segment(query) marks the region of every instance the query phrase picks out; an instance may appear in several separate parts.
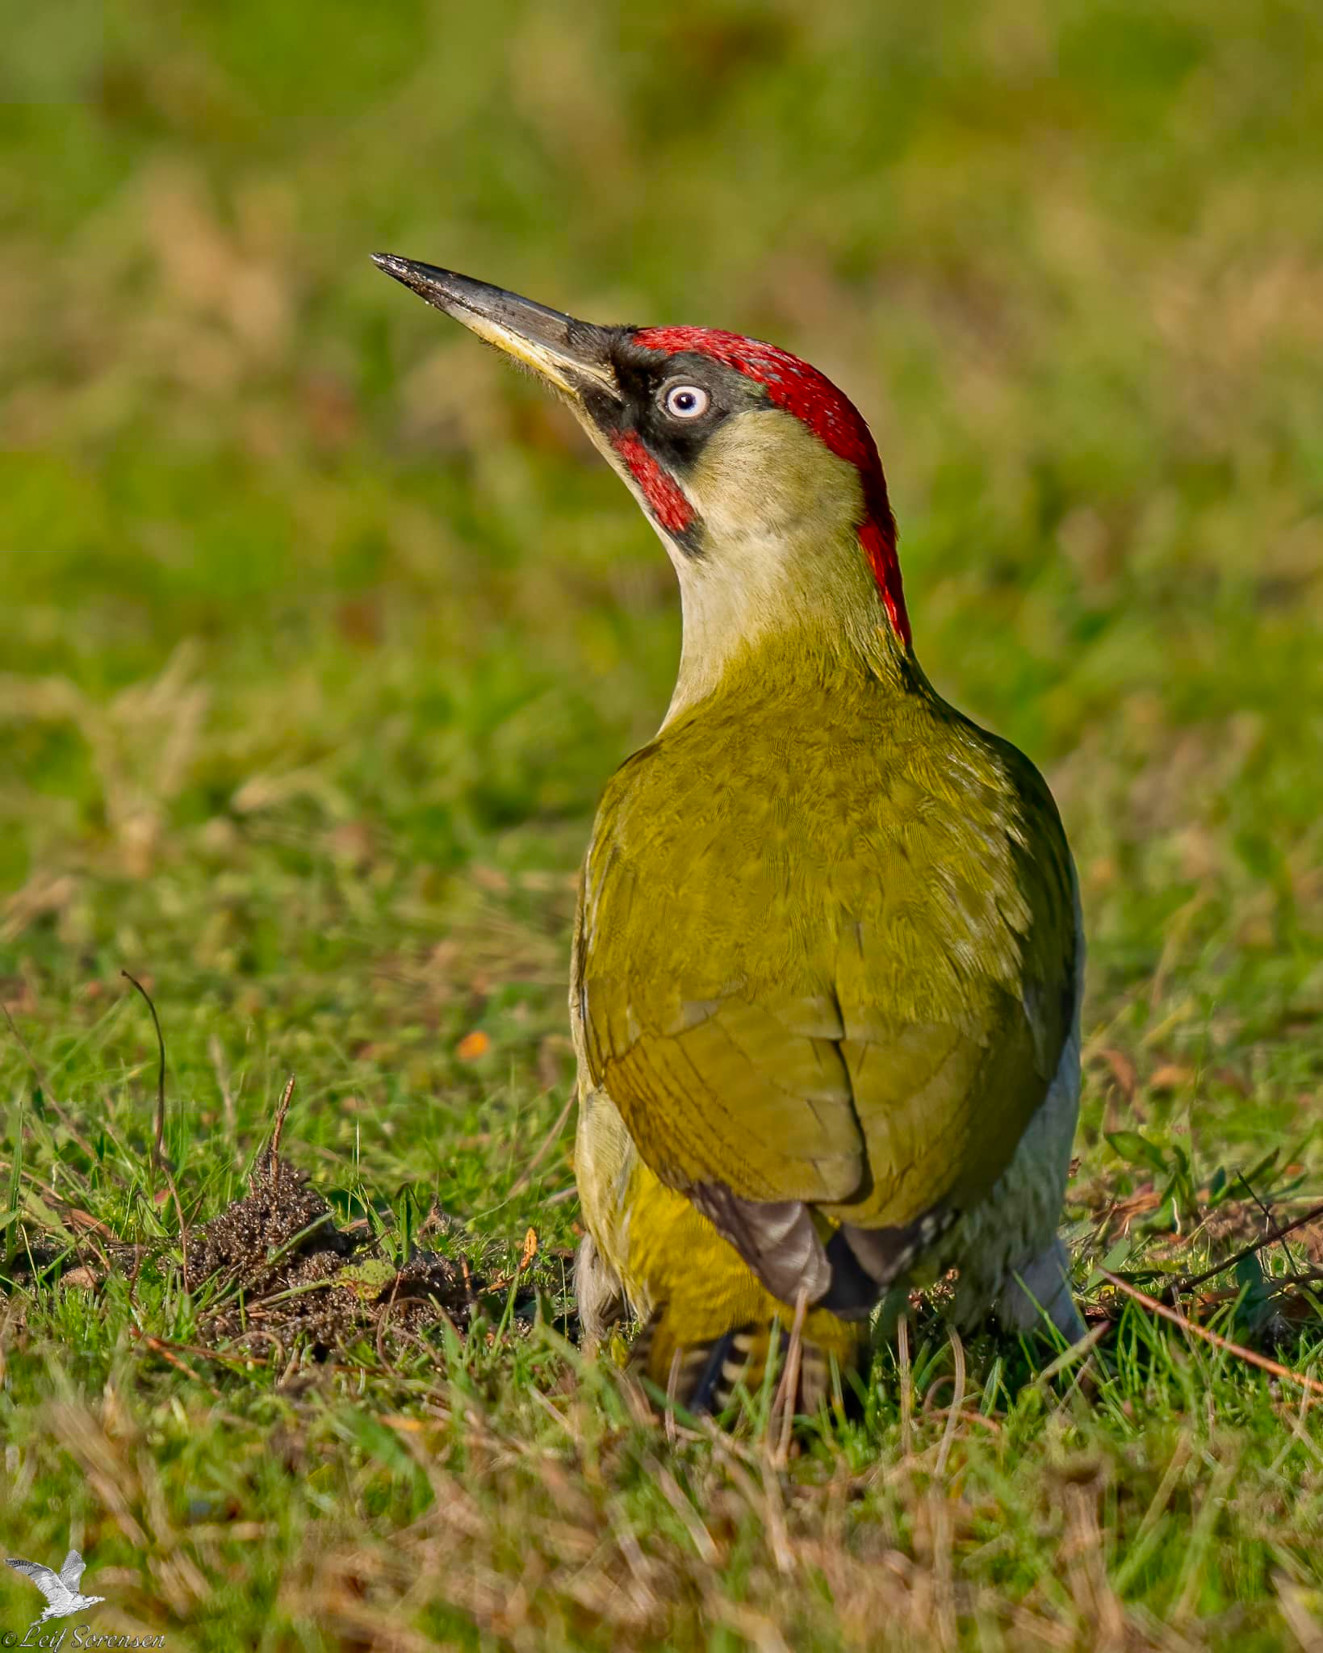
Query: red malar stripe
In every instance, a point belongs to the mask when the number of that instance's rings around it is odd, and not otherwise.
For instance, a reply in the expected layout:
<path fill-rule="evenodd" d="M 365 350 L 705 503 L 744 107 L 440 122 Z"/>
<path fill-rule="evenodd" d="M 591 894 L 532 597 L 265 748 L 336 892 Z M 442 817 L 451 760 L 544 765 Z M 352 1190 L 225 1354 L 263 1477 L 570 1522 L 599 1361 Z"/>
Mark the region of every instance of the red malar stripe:
<path fill-rule="evenodd" d="M 623 459 L 657 521 L 664 529 L 677 534 L 685 532 L 693 522 L 693 511 L 689 501 L 678 485 L 653 456 L 635 431 L 625 430 L 611 433 L 612 444 Z"/>
<path fill-rule="evenodd" d="M 639 346 L 668 353 L 693 352 L 730 366 L 766 388 L 773 403 L 800 418 L 824 443 L 830 451 L 855 466 L 862 479 L 867 514 L 858 536 L 875 578 L 889 623 L 908 647 L 911 636 L 896 548 L 896 534 L 877 447 L 865 422 L 848 398 L 819 370 L 773 345 L 721 331 L 687 326 L 641 328 L 633 336 Z"/>

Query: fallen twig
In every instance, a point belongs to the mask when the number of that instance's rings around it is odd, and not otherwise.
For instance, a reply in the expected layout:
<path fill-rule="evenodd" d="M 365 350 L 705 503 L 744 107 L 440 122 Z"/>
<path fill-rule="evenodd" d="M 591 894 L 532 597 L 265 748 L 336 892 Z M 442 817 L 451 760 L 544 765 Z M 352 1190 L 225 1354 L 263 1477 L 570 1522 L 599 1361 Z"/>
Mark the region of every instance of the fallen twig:
<path fill-rule="evenodd" d="M 164 1341 L 140 1331 L 137 1326 L 130 1327 L 131 1335 L 145 1347 L 158 1355 L 169 1364 L 209 1391 L 216 1400 L 223 1399 L 220 1389 L 198 1373 Z"/>
<path fill-rule="evenodd" d="M 1230 1340 L 1198 1324 L 1117 1276 L 1101 1268 L 1100 1274 L 1115 1287 L 1152 1312 L 1180 1327 L 1188 1333 L 1230 1353 L 1253 1365 L 1278 1377 L 1298 1384 L 1323 1396 L 1323 1383 Z"/>
<path fill-rule="evenodd" d="M 1323 1204 L 1319 1204 L 1291 1222 L 1279 1226 L 1221 1262 L 1199 1274 L 1174 1283 L 1168 1289 L 1176 1293 L 1185 1293 L 1222 1273 L 1300 1228 L 1312 1222 L 1323 1218 Z"/>

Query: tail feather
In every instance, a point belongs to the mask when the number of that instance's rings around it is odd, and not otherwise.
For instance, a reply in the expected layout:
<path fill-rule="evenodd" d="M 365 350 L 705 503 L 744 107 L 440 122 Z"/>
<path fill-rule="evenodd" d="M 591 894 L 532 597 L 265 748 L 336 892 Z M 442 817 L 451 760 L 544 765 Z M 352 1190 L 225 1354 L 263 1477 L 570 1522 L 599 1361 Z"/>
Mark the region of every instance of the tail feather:
<path fill-rule="evenodd" d="M 682 1365 L 701 1363 L 701 1370 L 683 1402 L 690 1411 L 719 1413 L 725 1410 L 733 1396 L 734 1385 L 742 1374 L 743 1364 L 736 1351 L 737 1336 L 736 1332 L 728 1332 L 708 1345 L 700 1345 L 682 1355 Z"/>
<path fill-rule="evenodd" d="M 760 1388 L 774 1359 L 778 1375 L 785 1372 L 792 1334 L 779 1319 L 746 1324 L 698 1341 L 678 1341 L 669 1323 L 666 1307 L 657 1308 L 639 1333 L 631 1353 L 630 1367 L 690 1412 L 719 1416 L 730 1408 L 740 1387 L 753 1394 Z M 827 1324 L 819 1329 L 807 1324 L 800 1338 L 800 1354 L 794 1411 L 807 1414 L 816 1412 L 833 1391 L 833 1364 L 838 1374 L 856 1366 L 863 1340 L 861 1329 L 824 1315 Z"/>

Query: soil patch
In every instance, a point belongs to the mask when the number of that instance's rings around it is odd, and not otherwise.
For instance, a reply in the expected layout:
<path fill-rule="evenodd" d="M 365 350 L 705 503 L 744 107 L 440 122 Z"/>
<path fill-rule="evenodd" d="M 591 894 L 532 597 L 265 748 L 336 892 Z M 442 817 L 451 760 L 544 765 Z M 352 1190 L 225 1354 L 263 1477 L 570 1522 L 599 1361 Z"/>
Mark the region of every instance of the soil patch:
<path fill-rule="evenodd" d="M 188 1270 L 191 1290 L 215 1280 L 221 1295 L 201 1323 L 209 1341 L 245 1352 L 269 1352 L 273 1342 L 288 1352 L 296 1344 L 310 1345 L 318 1358 L 362 1339 L 413 1333 L 447 1319 L 463 1327 L 483 1287 L 462 1264 L 433 1251 L 417 1250 L 401 1266 L 390 1260 L 370 1237 L 338 1229 L 330 1205 L 306 1179 L 268 1148 L 253 1167 L 248 1194 L 189 1235 Z"/>

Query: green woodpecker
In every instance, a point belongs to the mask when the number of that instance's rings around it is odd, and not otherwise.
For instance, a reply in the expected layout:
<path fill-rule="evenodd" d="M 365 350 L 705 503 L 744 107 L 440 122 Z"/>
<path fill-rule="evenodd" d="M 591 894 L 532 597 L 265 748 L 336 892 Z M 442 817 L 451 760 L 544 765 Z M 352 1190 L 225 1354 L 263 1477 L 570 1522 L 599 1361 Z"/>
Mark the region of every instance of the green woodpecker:
<path fill-rule="evenodd" d="M 1075 871 L 1051 793 L 1027 757 L 956 712 L 929 685 L 912 648 L 887 492 L 876 446 L 859 412 L 821 372 L 770 344 L 700 327 L 597 327 L 456 273 L 382 254 L 380 268 L 532 370 L 563 397 L 657 530 L 680 579 L 684 632 L 677 684 L 659 731 L 609 781 L 588 847 L 574 944 L 570 1007 L 579 1067 L 578 1182 L 587 1231 L 576 1270 L 582 1325 L 592 1339 L 629 1305 L 644 1324 L 637 1356 L 654 1382 L 694 1408 L 722 1408 L 738 1381 L 757 1382 L 773 1337 L 797 1329 L 803 1405 L 822 1397 L 831 1363 L 852 1364 L 880 1298 L 958 1270 L 955 1317 L 1025 1330 L 1043 1315 L 1071 1340 L 1083 1334 L 1057 1229 L 1078 1108 L 1082 942 Z"/>

